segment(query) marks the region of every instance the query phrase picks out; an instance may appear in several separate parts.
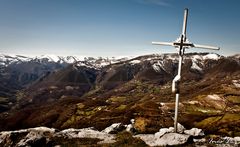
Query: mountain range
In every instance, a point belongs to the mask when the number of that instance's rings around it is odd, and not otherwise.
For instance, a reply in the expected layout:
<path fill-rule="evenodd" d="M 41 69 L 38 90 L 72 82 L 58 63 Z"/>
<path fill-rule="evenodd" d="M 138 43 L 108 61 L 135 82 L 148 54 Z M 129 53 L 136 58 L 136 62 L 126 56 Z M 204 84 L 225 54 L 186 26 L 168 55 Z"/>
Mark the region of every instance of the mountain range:
<path fill-rule="evenodd" d="M 89 57 L 80 59 L 72 56 L 65 57 L 53 56 L 43 56 L 31 58 L 17 55 L 13 56 L 5 55 L 0 55 L 0 130 L 11 130 L 42 126 L 53 127 L 58 129 L 75 128 L 94 127 L 100 130 L 114 123 L 118 123 L 129 124 L 131 119 L 135 119 L 134 126 L 137 132 L 146 133 L 156 132 L 159 128 L 172 126 L 173 122 L 173 117 L 175 96 L 171 92 L 171 83 L 177 72 L 178 68 L 178 54 L 155 54 L 129 58 L 93 58 Z M 184 58 L 182 72 L 179 121 L 187 128 L 196 127 L 201 128 L 209 134 L 225 134 L 231 136 L 235 136 L 240 135 L 240 59 L 240 55 L 229 56 L 227 57 L 212 53 L 188 53 Z"/>
<path fill-rule="evenodd" d="M 110 58 L 112 59 L 104 58 L 106 59 L 100 57 L 98 58 L 89 57 L 81 58 L 70 56 L 65 57 L 52 55 L 44 55 L 37 57 L 30 57 L 18 55 L 8 55 L 0 54 L 0 82 L 1 80 L 0 89 L 0 97 L 2 98 L 2 102 L 0 106 L 0 111 L 8 110 L 8 104 L 12 105 L 12 103 L 16 102 L 16 95 L 15 95 L 17 91 L 22 89 L 31 85 L 35 82 L 40 81 L 49 74 L 60 70 L 66 68 L 71 64 L 76 63 L 78 66 L 91 68 L 98 69 L 108 64 L 112 63 L 118 62 L 123 60 L 127 60 L 127 58 Z"/>

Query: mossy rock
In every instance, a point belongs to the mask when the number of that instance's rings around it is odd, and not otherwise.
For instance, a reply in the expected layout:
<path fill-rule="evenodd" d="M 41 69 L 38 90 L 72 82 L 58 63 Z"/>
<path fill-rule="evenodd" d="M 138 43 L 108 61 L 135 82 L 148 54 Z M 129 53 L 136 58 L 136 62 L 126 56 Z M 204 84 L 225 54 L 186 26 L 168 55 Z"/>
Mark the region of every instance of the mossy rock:
<path fill-rule="evenodd" d="M 143 133 L 148 129 L 146 128 L 147 126 L 150 122 L 151 121 L 143 117 L 139 117 L 135 119 L 134 128 L 138 131 L 136 132 Z"/>
<path fill-rule="evenodd" d="M 127 105 L 121 105 L 115 109 L 119 110 L 123 110 L 127 108 Z"/>
<path fill-rule="evenodd" d="M 201 121 L 196 123 L 195 126 L 195 127 L 202 128 L 208 131 L 208 132 L 212 132 L 222 134 L 224 133 L 225 135 L 234 136 L 232 135 L 236 132 L 240 132 L 239 127 L 240 126 L 235 126 L 240 123 L 240 114 L 235 114 L 227 113 L 222 116 L 219 116 L 209 117 Z"/>
<path fill-rule="evenodd" d="M 240 96 L 229 96 L 227 97 L 228 101 L 230 101 L 232 103 L 236 104 L 240 104 Z"/>
<path fill-rule="evenodd" d="M 93 115 L 94 113 L 95 115 L 95 111 L 93 110 L 91 111 L 86 111 L 84 114 L 84 115 L 89 116 Z"/>
<path fill-rule="evenodd" d="M 76 104 L 78 109 L 82 109 L 86 106 L 82 103 L 77 103 L 79 104 Z"/>
<path fill-rule="evenodd" d="M 206 95 L 199 95 L 195 97 L 195 99 L 200 101 L 206 98 L 208 96 Z"/>
<path fill-rule="evenodd" d="M 76 115 L 72 115 L 67 121 L 63 123 L 62 128 L 66 128 L 70 126 L 75 123 L 76 123 L 77 117 Z"/>
<path fill-rule="evenodd" d="M 114 103 L 115 102 L 125 102 L 126 101 L 126 97 L 122 96 L 117 96 L 115 97 L 111 97 L 109 100 Z"/>
<path fill-rule="evenodd" d="M 76 113 L 76 115 L 84 115 L 85 113 L 85 112 L 81 110 L 77 110 Z"/>
<path fill-rule="evenodd" d="M 240 121 L 240 114 L 236 114 L 226 113 L 222 119 L 221 121 L 225 122 L 234 121 Z"/>
<path fill-rule="evenodd" d="M 219 116 L 214 116 L 216 117 L 209 117 L 197 123 L 196 122 L 196 127 L 202 128 L 206 128 L 215 123 L 216 122 L 221 121 L 219 120 L 223 117 Z"/>
<path fill-rule="evenodd" d="M 206 107 L 197 105 L 189 104 L 191 105 L 188 105 L 186 103 L 185 108 L 186 113 L 190 114 L 199 115 L 216 115 L 221 113 L 223 111 L 215 109 L 210 107 Z"/>
<path fill-rule="evenodd" d="M 106 108 L 106 106 L 99 106 L 95 108 L 90 108 L 85 110 L 81 109 L 81 110 L 78 109 L 75 114 L 78 115 L 86 116 L 91 117 L 92 116 L 97 112 L 102 110 Z"/>

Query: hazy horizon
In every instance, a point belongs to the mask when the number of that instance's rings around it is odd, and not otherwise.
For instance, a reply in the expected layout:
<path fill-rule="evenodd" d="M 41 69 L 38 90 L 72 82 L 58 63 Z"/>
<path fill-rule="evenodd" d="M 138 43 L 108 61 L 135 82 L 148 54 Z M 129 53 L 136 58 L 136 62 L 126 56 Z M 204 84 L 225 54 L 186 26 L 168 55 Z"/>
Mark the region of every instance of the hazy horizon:
<path fill-rule="evenodd" d="M 119 55 L 113 56 L 94 56 L 88 55 L 74 54 L 76 55 L 70 54 L 63 55 L 53 54 L 38 54 L 32 55 L 26 54 L 22 54 L 0 53 L 0 55 L 15 56 L 22 56 L 32 58 L 44 56 L 54 57 L 53 56 L 65 57 L 70 56 L 77 57 L 78 59 L 82 59 L 86 57 L 101 58 L 117 58 L 115 59 L 123 58 L 127 57 L 133 59 L 131 58 L 135 58 L 141 56 L 150 55 L 154 55 L 171 54 L 177 54 L 177 52 L 164 52 L 162 53 L 150 53 L 146 54 L 132 55 L 121 55 L 117 56 Z M 191 53 L 195 53 L 202 54 L 206 53 L 213 54 L 217 54 L 221 56 L 227 57 L 229 56 L 240 55 L 240 53 L 233 54 L 229 55 L 226 55 L 220 54 L 216 52 L 186 52 L 186 54 Z"/>

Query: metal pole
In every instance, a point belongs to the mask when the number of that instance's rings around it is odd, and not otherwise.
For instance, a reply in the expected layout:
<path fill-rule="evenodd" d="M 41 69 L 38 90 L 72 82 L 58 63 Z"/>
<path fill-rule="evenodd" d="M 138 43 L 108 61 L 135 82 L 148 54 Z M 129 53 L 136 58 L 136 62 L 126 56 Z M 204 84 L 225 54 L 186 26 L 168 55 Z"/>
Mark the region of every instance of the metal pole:
<path fill-rule="evenodd" d="M 177 129 L 178 131 L 177 127 L 178 113 L 179 100 L 180 94 L 180 88 L 179 86 L 181 78 L 181 70 L 183 57 L 184 51 L 184 49 L 181 49 L 183 50 L 179 52 L 179 62 L 178 69 L 178 73 L 176 77 L 178 77 L 178 78 L 174 80 L 177 80 L 173 82 L 175 82 L 175 87 L 176 91 L 175 89 L 176 95 L 175 108 L 174 123 L 174 130 L 177 134 Z"/>
<path fill-rule="evenodd" d="M 177 126 L 178 122 L 177 121 L 178 117 L 178 113 L 179 99 L 179 95 L 177 92 L 176 97 L 175 106 L 175 110 L 174 123 L 174 132 L 177 133 Z"/>

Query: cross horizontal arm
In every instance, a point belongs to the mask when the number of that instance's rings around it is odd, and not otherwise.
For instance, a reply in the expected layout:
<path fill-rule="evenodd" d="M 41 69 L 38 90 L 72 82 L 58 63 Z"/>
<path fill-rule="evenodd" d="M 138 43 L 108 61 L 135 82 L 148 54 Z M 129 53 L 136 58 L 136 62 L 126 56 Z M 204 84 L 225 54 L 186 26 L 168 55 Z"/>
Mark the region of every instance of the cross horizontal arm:
<path fill-rule="evenodd" d="M 220 47 L 209 46 L 205 45 L 193 44 L 192 47 L 197 48 L 207 49 L 216 50 L 220 50 Z"/>
<path fill-rule="evenodd" d="M 152 42 L 153 45 L 161 45 L 170 46 L 174 46 L 172 42 Z"/>

